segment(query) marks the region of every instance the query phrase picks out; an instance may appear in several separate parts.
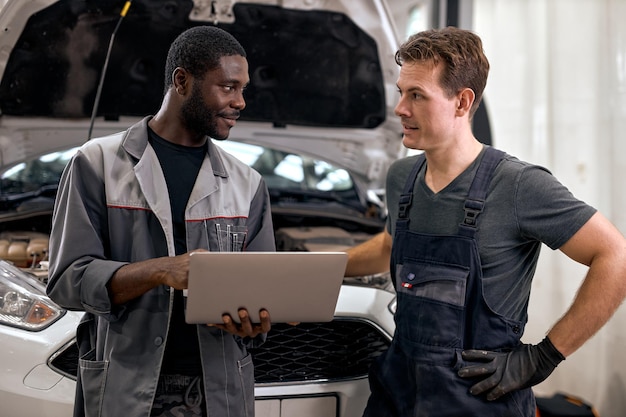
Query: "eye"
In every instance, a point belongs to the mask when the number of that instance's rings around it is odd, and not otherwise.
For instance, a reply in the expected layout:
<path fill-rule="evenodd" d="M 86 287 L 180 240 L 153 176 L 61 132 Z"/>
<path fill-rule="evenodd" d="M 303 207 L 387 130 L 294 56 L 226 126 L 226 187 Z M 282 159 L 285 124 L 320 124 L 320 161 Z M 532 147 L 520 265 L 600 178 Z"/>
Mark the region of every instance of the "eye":
<path fill-rule="evenodd" d="M 409 91 L 405 93 L 410 95 L 409 96 L 409 97 L 414 100 L 417 100 L 422 98 L 422 96 L 419 92 L 413 91 Z M 399 88 L 398 87 L 396 91 L 400 94 L 401 97 L 405 96 L 404 95 L 403 91 Z"/>

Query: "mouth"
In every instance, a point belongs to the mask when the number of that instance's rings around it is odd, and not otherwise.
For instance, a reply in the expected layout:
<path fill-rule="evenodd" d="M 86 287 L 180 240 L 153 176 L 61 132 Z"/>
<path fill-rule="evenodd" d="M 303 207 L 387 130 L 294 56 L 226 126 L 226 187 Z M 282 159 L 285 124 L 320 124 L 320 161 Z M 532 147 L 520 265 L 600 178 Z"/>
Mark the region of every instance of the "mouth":
<path fill-rule="evenodd" d="M 230 128 L 234 127 L 239 116 L 237 115 L 223 115 L 222 118 Z"/>
<path fill-rule="evenodd" d="M 417 130 L 420 129 L 416 126 L 411 125 L 405 122 L 406 121 L 401 121 L 401 122 L 403 129 L 403 130 L 408 131 Z"/>

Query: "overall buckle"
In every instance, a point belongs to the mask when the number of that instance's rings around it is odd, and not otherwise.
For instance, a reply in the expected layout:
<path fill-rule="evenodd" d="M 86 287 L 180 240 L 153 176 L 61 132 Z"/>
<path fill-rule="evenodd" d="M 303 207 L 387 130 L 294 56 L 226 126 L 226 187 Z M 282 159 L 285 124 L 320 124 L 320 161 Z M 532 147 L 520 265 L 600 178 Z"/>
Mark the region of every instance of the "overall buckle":
<path fill-rule="evenodd" d="M 474 200 L 466 200 L 464 207 L 465 214 L 463 222 L 464 225 L 472 227 L 476 227 L 478 215 L 483 211 L 484 201 Z"/>
<path fill-rule="evenodd" d="M 408 213 L 412 200 L 412 194 L 401 194 L 399 200 L 398 217 L 401 219 L 405 219 L 408 217 Z"/>

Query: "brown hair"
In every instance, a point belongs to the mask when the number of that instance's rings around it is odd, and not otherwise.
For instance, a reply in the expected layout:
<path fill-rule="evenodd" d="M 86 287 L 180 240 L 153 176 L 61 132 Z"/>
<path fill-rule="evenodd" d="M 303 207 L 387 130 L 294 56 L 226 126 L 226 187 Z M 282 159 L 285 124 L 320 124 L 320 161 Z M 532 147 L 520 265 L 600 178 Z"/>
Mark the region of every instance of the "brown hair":
<path fill-rule="evenodd" d="M 487 80 L 489 69 L 489 63 L 484 53 L 480 37 L 473 32 L 453 27 L 448 27 L 440 29 L 433 29 L 420 32 L 411 36 L 400 47 L 395 56 L 396 63 L 401 66 L 406 62 L 429 61 L 436 65 L 443 64 L 440 82 L 442 88 L 451 98 L 464 88 L 471 88 L 475 94 L 475 100 L 470 111 L 470 121 L 479 106 Z"/>

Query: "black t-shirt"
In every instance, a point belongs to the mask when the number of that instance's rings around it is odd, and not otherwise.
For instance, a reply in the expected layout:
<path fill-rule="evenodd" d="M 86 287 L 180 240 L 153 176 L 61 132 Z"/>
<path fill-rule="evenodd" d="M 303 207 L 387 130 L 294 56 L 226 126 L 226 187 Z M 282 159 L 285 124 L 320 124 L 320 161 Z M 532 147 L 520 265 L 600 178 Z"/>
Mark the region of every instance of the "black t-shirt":
<path fill-rule="evenodd" d="M 171 207 L 176 255 L 187 253 L 185 217 L 185 209 L 199 171 L 207 152 L 207 147 L 190 147 L 174 144 L 160 137 L 149 128 L 149 141 L 156 153 L 165 177 Z M 176 290 L 174 296 L 174 302 L 161 374 L 201 375 L 201 363 L 196 325 L 186 324 L 184 316 L 184 298 L 181 290 Z"/>

